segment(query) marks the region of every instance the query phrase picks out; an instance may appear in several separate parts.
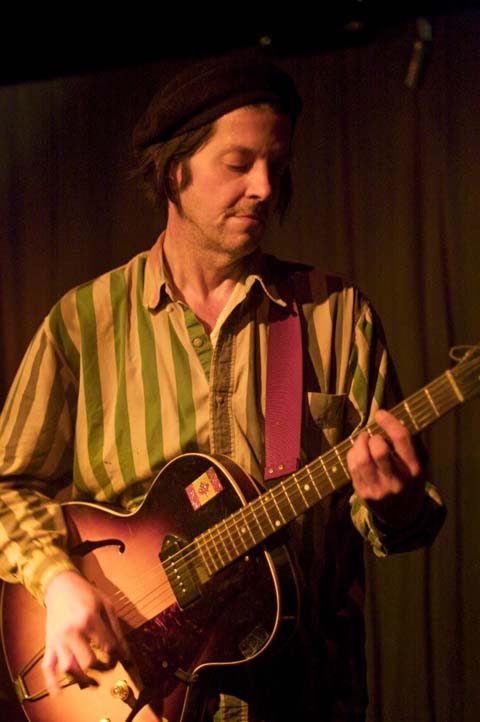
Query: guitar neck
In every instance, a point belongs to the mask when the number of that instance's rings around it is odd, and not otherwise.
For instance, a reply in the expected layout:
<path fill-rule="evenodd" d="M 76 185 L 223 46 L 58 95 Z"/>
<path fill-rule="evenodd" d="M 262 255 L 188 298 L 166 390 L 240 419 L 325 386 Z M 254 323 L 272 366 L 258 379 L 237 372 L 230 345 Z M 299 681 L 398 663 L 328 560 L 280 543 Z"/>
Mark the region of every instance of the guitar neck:
<path fill-rule="evenodd" d="M 361 431 L 366 431 L 371 435 L 385 433 L 377 424 L 372 423 L 353 434 L 336 446 L 295 473 L 287 477 L 277 485 L 208 530 L 196 538 L 195 544 L 203 565 L 209 576 L 214 574 L 261 543 L 330 494 L 346 485 L 350 479 L 346 459 L 348 451 Z M 478 391 L 480 362 L 478 353 L 470 360 L 461 362 L 397 405 L 390 411 L 412 434 L 416 434 Z"/>

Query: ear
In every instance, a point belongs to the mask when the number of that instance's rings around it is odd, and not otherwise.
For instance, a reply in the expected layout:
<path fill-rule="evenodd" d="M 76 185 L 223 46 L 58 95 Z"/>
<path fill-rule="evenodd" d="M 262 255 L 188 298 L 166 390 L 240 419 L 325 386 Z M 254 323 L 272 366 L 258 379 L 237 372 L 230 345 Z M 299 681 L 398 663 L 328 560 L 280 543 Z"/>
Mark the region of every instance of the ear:
<path fill-rule="evenodd" d="M 181 186 L 183 174 L 182 169 L 182 164 L 177 161 L 171 161 L 168 170 L 168 178 L 171 188 L 174 188 L 178 190 Z"/>
<path fill-rule="evenodd" d="M 182 174 L 181 163 L 172 160 L 164 171 L 164 186 L 168 200 L 176 203 L 178 199 L 178 196 Z"/>

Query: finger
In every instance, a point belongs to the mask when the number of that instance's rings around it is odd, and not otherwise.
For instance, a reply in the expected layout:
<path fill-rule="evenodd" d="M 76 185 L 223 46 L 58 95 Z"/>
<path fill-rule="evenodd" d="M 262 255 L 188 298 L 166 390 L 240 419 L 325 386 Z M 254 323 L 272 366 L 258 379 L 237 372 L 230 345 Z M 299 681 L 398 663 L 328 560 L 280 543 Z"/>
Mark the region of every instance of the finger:
<path fill-rule="evenodd" d="M 372 458 L 377 466 L 379 482 L 378 489 L 395 495 L 401 493 L 404 489 L 406 485 L 410 485 L 411 481 L 415 478 L 412 474 L 412 469 L 408 467 L 404 461 L 388 444 L 381 436 L 377 435 L 370 441 L 370 446 Z"/>
<path fill-rule="evenodd" d="M 42 670 L 46 687 L 49 692 L 52 696 L 56 696 L 60 691 L 60 686 L 56 672 L 57 666 L 57 656 L 54 650 L 46 648 L 42 663 Z"/>
<path fill-rule="evenodd" d="M 89 643 L 89 648 L 91 656 L 88 666 L 94 669 L 102 670 L 103 671 L 114 667 L 118 660 L 120 653 L 118 641 L 114 638 L 110 629 L 105 625 L 101 625 L 91 636 Z"/>
<path fill-rule="evenodd" d="M 348 469 L 352 477 L 368 464 L 371 459 L 369 448 L 369 436 L 367 432 L 363 431 L 357 436 L 351 449 L 348 451 L 346 456 Z"/>
<path fill-rule="evenodd" d="M 401 491 L 402 483 L 401 479 L 406 475 L 410 475 L 404 464 L 393 452 L 387 440 L 378 433 L 371 437 L 366 431 L 358 436 L 347 458 L 354 488 L 361 498 L 365 500 L 374 500 L 382 498 L 387 491 L 389 494 Z"/>
<path fill-rule="evenodd" d="M 412 476 L 416 476 L 420 473 L 421 467 L 415 449 L 412 437 L 407 428 L 402 424 L 391 414 L 383 410 L 379 410 L 374 418 L 376 422 L 388 436 L 398 457 L 404 462 Z"/>
<path fill-rule="evenodd" d="M 113 653 L 105 649 L 100 648 L 92 643 L 90 644 L 93 654 L 93 660 L 89 663 L 89 668 L 101 671 L 106 671 L 113 668 L 116 664 L 118 660 L 117 652 Z"/>
<path fill-rule="evenodd" d="M 347 463 L 355 491 L 360 499 L 367 501 L 381 496 L 382 492 L 382 486 L 379 469 L 373 459 L 370 448 L 370 437 L 367 432 L 364 432 L 357 437 L 354 445 L 347 455 Z"/>
<path fill-rule="evenodd" d="M 74 654 L 69 650 L 63 650 L 58 655 L 58 668 L 59 672 L 73 679 L 79 686 L 82 689 L 92 686 L 98 686 L 98 684 L 93 678 L 88 675 L 79 663 Z"/>
<path fill-rule="evenodd" d="M 68 647 L 60 646 L 61 647 L 46 650 L 42 664 L 42 669 L 47 689 L 52 696 L 58 695 L 61 690 L 65 685 L 67 676 L 69 684 L 73 678 L 79 685 L 81 689 L 92 685 L 98 686 L 97 682 L 86 674 L 78 662 L 74 653 Z"/>
<path fill-rule="evenodd" d="M 386 440 L 380 434 L 376 434 L 369 439 L 369 449 L 372 460 L 381 474 L 389 478 L 395 476 L 396 472 L 395 457 L 391 447 Z"/>
<path fill-rule="evenodd" d="M 114 609 L 110 602 L 104 598 L 100 615 L 97 617 L 94 625 L 90 632 L 90 644 L 96 658 L 93 666 L 97 669 L 109 669 L 116 665 L 119 658 L 128 659 L 130 655 L 126 642 L 123 636 L 119 621 Z"/>
<path fill-rule="evenodd" d="M 352 478 L 360 483 L 365 485 L 374 484 L 378 481 L 378 468 L 373 457 L 371 445 L 372 437 L 365 431 L 357 436 L 353 446 L 347 454 L 347 465 Z"/>

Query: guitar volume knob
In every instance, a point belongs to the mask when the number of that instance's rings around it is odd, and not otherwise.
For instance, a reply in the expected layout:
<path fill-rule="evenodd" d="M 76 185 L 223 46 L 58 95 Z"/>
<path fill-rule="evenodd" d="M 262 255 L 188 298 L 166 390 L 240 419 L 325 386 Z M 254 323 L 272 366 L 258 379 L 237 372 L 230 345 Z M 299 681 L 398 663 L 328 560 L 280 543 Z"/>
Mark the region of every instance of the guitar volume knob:
<path fill-rule="evenodd" d="M 125 702 L 128 700 L 132 692 L 132 691 L 128 684 L 125 680 L 118 680 L 115 684 L 111 689 L 111 693 L 113 697 L 121 700 Z"/>

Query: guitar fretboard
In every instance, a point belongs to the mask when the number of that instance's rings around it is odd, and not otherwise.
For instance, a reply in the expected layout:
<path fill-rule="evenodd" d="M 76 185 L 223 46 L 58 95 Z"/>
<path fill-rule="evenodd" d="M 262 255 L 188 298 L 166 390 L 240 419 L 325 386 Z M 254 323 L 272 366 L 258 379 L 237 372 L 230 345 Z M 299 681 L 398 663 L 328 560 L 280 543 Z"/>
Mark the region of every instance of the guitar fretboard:
<path fill-rule="evenodd" d="M 346 459 L 347 454 L 359 433 L 365 431 L 371 435 L 384 433 L 377 424 L 371 423 L 298 471 L 290 475 L 271 489 L 198 536 L 184 551 L 210 577 L 267 539 L 328 495 L 346 485 L 350 480 Z M 412 434 L 416 434 L 479 390 L 479 374 L 480 360 L 478 354 L 471 359 L 461 362 L 397 405 L 390 411 Z"/>

